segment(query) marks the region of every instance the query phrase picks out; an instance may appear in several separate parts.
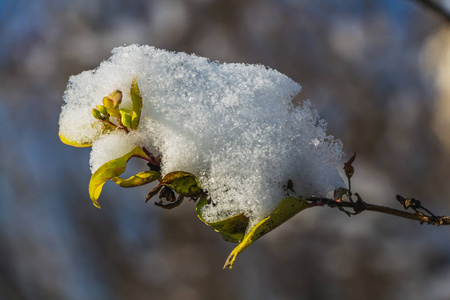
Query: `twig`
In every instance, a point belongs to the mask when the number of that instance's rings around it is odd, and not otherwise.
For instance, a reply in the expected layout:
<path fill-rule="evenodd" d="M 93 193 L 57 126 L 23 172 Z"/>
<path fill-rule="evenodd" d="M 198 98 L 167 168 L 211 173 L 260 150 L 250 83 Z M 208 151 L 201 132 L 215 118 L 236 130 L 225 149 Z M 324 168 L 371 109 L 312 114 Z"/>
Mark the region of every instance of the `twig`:
<path fill-rule="evenodd" d="M 322 206 L 326 205 L 330 207 L 336 207 L 345 212 L 350 216 L 358 214 L 364 211 L 373 211 L 392 215 L 412 220 L 419 221 L 421 224 L 426 223 L 426 224 L 439 226 L 442 225 L 450 225 L 450 216 L 436 216 L 423 207 L 419 204 L 420 206 L 416 208 L 414 213 L 383 206 L 372 204 L 365 202 L 355 193 L 359 200 L 355 202 L 345 201 L 336 201 L 331 199 L 325 198 L 312 198 L 306 199 L 314 206 Z M 351 208 L 354 210 L 353 214 L 343 209 L 346 208 Z M 423 209 L 427 213 L 420 212 L 419 209 Z M 397 199 L 400 197 L 403 199 L 405 198 L 398 195 Z M 411 208 L 410 206 L 405 209 Z"/>

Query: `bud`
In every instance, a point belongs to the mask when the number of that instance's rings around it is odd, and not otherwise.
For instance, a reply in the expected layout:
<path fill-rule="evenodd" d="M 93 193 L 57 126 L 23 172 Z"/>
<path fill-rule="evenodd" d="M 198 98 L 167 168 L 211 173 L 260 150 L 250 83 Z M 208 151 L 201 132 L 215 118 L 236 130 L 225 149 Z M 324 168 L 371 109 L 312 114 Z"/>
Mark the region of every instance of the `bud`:
<path fill-rule="evenodd" d="M 354 162 L 356 155 L 356 151 L 353 156 L 345 163 L 344 164 L 344 168 L 343 168 L 347 177 L 350 178 L 353 176 L 354 172 L 354 166 L 353 168 L 352 163 Z"/>
<path fill-rule="evenodd" d="M 343 201 L 343 197 L 344 195 L 348 195 L 349 190 L 345 188 L 341 187 L 340 187 L 334 190 L 334 199 L 336 202 L 340 202 Z"/>
<path fill-rule="evenodd" d="M 103 116 L 102 115 L 98 109 L 94 108 L 92 110 L 92 114 L 95 119 L 102 120 L 102 121 L 106 118 Z"/>
<path fill-rule="evenodd" d="M 105 117 L 109 117 L 108 111 L 107 110 L 105 106 L 101 105 L 97 105 L 96 107 L 100 113 L 104 115 Z"/>

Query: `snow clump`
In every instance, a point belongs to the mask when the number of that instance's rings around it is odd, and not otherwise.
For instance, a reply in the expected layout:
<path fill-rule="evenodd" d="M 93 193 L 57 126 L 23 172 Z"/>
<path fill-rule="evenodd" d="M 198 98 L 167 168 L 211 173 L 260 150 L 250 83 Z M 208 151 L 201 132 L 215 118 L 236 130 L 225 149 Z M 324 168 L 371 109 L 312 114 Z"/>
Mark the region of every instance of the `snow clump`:
<path fill-rule="evenodd" d="M 212 203 L 204 208 L 203 217 L 210 222 L 219 220 L 244 212 L 250 219 L 251 224 L 255 224 L 271 213 L 287 195 L 286 184 L 290 179 L 297 194 L 306 197 L 313 196 L 327 196 L 334 188 L 345 185 L 335 168 L 343 153 L 341 143 L 325 133 L 325 121 L 320 119 L 307 100 L 300 106 L 294 106 L 291 101 L 301 90 L 300 85 L 281 73 L 261 65 L 217 63 L 195 55 L 165 51 L 148 46 L 132 45 L 113 49 L 111 57 L 97 68 L 71 77 L 64 95 L 65 102 L 60 117 L 60 134 L 72 140 L 82 143 L 91 141 L 93 146 L 90 162 L 92 172 L 108 161 L 124 155 L 136 146 L 145 147 L 155 154 L 162 154 L 162 175 L 175 171 L 185 171 L 194 174 L 212 199 Z M 118 131 L 103 135 L 98 121 L 92 117 L 91 110 L 114 90 L 121 90 L 123 94 L 122 106 L 131 107 L 130 88 L 133 78 L 136 78 L 143 100 L 142 114 L 138 130 L 128 134 Z"/>

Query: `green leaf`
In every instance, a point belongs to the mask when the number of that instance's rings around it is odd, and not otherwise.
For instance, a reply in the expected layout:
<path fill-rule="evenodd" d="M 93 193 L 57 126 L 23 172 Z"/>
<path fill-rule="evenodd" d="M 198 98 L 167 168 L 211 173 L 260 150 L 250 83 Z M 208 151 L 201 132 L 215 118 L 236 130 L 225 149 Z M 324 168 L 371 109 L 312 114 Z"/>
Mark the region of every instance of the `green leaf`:
<path fill-rule="evenodd" d="M 88 141 L 84 142 L 75 141 L 68 138 L 64 136 L 60 133 L 58 134 L 62 143 L 75 147 L 88 147 L 92 146 L 92 142 Z"/>
<path fill-rule="evenodd" d="M 238 255 L 254 242 L 261 237 L 274 229 L 301 211 L 311 206 L 310 205 L 305 198 L 295 199 L 297 198 L 289 197 L 284 199 L 276 209 L 267 217 L 261 221 L 248 232 L 245 235 L 243 239 L 239 245 L 233 250 L 227 259 L 224 268 L 232 268 L 237 255 Z"/>
<path fill-rule="evenodd" d="M 116 159 L 110 161 L 101 166 L 92 176 L 90 180 L 89 187 L 89 194 L 91 199 L 93 203 L 96 207 L 101 208 L 97 201 L 101 193 L 103 185 L 109 180 L 122 174 L 126 169 L 126 165 L 129 160 L 133 157 L 138 156 L 145 157 L 147 156 L 143 150 L 138 146 L 131 151 L 123 156 Z"/>
<path fill-rule="evenodd" d="M 197 179 L 193 174 L 187 172 L 179 171 L 174 171 L 176 172 L 171 172 L 165 175 L 158 186 L 166 186 L 170 188 L 175 192 L 180 195 L 188 197 L 194 197 L 198 196 L 203 192 Z"/>
<path fill-rule="evenodd" d="M 97 105 L 96 107 L 98 111 L 106 117 L 106 118 L 109 117 L 108 111 L 107 110 L 105 106 L 101 105 Z"/>
<path fill-rule="evenodd" d="M 154 171 L 145 171 L 137 174 L 127 179 L 124 179 L 119 177 L 115 177 L 111 178 L 111 180 L 120 186 L 126 188 L 139 186 L 147 184 L 156 180 L 160 178 L 161 175 L 160 172 Z"/>
<path fill-rule="evenodd" d="M 133 108 L 131 120 L 131 128 L 135 131 L 138 127 L 140 119 L 142 107 L 142 99 L 139 88 L 137 84 L 136 79 L 133 79 L 133 80 L 130 91 L 132 103 L 133 103 Z"/>
<path fill-rule="evenodd" d="M 182 203 L 184 197 L 197 197 L 201 196 L 205 194 L 203 190 L 202 190 L 198 181 L 194 175 L 190 173 L 181 171 L 177 171 L 166 174 L 159 183 L 154 189 L 153 188 L 147 196 L 145 202 L 149 201 L 152 197 L 159 193 L 160 202 L 155 202 L 155 205 L 159 206 L 166 209 L 171 209 L 178 206 Z M 170 204 L 163 204 L 162 199 L 166 199 Z M 175 200 L 175 193 L 176 193 L 180 196 Z"/>
<path fill-rule="evenodd" d="M 131 128 L 132 125 L 131 122 L 132 119 L 130 110 L 126 109 L 120 109 L 121 119 L 121 121 L 124 126 L 128 128 Z"/>
<path fill-rule="evenodd" d="M 232 217 L 222 220 L 215 222 L 208 222 L 204 220 L 202 213 L 202 208 L 209 202 L 206 195 L 201 198 L 197 204 L 196 209 L 198 217 L 202 221 L 207 225 L 211 227 L 216 231 L 220 233 L 223 239 L 226 241 L 237 243 L 241 242 L 243 240 L 245 231 L 248 225 L 249 219 L 242 213 Z"/>

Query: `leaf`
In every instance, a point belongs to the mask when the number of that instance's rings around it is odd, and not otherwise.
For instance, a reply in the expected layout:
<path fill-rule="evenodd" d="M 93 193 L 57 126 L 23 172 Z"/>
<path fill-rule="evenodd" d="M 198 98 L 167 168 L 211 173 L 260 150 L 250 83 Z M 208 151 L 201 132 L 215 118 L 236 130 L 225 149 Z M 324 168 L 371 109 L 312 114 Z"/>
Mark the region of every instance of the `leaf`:
<path fill-rule="evenodd" d="M 96 107 L 98 111 L 106 117 L 106 118 L 109 117 L 108 111 L 107 110 L 105 106 L 101 105 L 97 105 Z"/>
<path fill-rule="evenodd" d="M 145 203 L 146 203 L 154 196 L 159 193 L 163 186 L 159 184 L 159 185 L 154 188 L 150 191 L 146 197 Z"/>
<path fill-rule="evenodd" d="M 109 132 L 113 131 L 118 127 L 114 125 L 106 122 L 102 122 L 101 124 L 102 128 L 102 132 L 103 134 Z"/>
<path fill-rule="evenodd" d="M 141 156 L 146 157 L 145 152 L 139 147 L 135 147 L 133 150 L 123 156 L 116 159 L 110 161 L 101 166 L 91 177 L 89 185 L 89 195 L 95 207 L 101 208 L 97 201 L 101 193 L 103 185 L 109 180 L 122 174 L 126 169 L 126 165 L 129 160 L 130 159 L 135 156 Z"/>
<path fill-rule="evenodd" d="M 92 143 L 90 141 L 84 142 L 82 142 L 74 141 L 70 139 L 65 137 L 60 133 L 57 135 L 59 135 L 61 142 L 63 142 L 65 144 L 76 147 L 88 147 L 92 146 Z"/>
<path fill-rule="evenodd" d="M 129 110 L 125 109 L 120 109 L 121 119 L 122 124 L 126 127 L 129 128 L 131 128 L 131 112 Z"/>
<path fill-rule="evenodd" d="M 137 84 L 136 79 L 133 79 L 133 80 L 130 91 L 132 103 L 133 103 L 133 108 L 131 120 L 131 128 L 135 131 L 138 127 L 140 119 L 142 107 L 142 99 L 139 88 Z"/>
<path fill-rule="evenodd" d="M 145 171 L 137 174 L 127 179 L 124 179 L 120 177 L 115 177 L 111 178 L 111 180 L 120 186 L 126 188 L 139 186 L 147 184 L 156 180 L 160 178 L 161 175 L 160 172 L 154 171 Z"/>
<path fill-rule="evenodd" d="M 172 209 L 179 206 L 182 202 L 183 202 L 184 198 L 183 196 L 178 196 L 178 198 L 175 197 L 175 193 L 169 188 L 165 187 L 166 189 L 161 190 L 160 196 L 160 200 L 161 201 L 153 203 L 157 206 L 166 209 Z M 170 203 L 165 204 L 163 203 L 163 199 L 164 199 Z"/>
<path fill-rule="evenodd" d="M 198 181 L 194 175 L 190 173 L 181 171 L 174 171 L 176 172 L 171 172 L 165 175 L 157 186 L 150 191 L 146 198 L 145 202 L 147 202 L 154 196 L 160 192 L 160 203 L 154 203 L 158 206 L 169 209 L 178 206 L 182 201 L 183 197 L 197 197 L 203 195 L 204 191 L 202 190 Z M 175 196 L 174 191 L 179 195 L 178 199 L 180 200 L 168 205 L 162 203 L 162 199 L 166 199 L 167 201 L 172 202 Z M 170 197 L 170 195 L 174 195 Z"/>
<path fill-rule="evenodd" d="M 208 222 L 204 220 L 202 213 L 202 209 L 208 202 L 207 195 L 203 195 L 197 204 L 196 208 L 197 214 L 200 220 L 221 234 L 222 238 L 226 241 L 237 243 L 241 242 L 244 237 L 245 231 L 248 225 L 249 219 L 242 213 L 232 217 L 222 220 L 215 222 Z"/>
<path fill-rule="evenodd" d="M 309 207 L 310 205 L 305 198 L 295 199 L 297 198 L 289 197 L 284 199 L 276 209 L 267 217 L 261 221 L 248 232 L 245 235 L 243 239 L 239 245 L 233 250 L 227 259 L 224 268 L 232 268 L 234 263 L 237 256 L 238 255 L 254 242 L 261 237 L 274 229 L 301 211 Z"/>
<path fill-rule="evenodd" d="M 179 171 L 174 171 L 176 172 L 171 172 L 165 175 L 158 186 L 166 186 L 170 188 L 178 194 L 184 196 L 188 197 L 192 197 L 199 196 L 203 192 L 197 179 L 193 174 L 187 172 Z"/>
<path fill-rule="evenodd" d="M 92 114 L 95 119 L 102 120 L 103 120 L 107 118 L 104 118 L 99 110 L 95 108 L 92 109 Z"/>
<path fill-rule="evenodd" d="M 103 101 L 105 101 L 105 98 L 113 104 L 113 108 L 118 108 L 122 100 L 122 93 L 120 90 L 116 90 L 114 91 L 106 97 L 104 97 Z"/>
<path fill-rule="evenodd" d="M 122 93 L 120 90 L 116 90 L 110 94 L 106 97 L 104 97 L 102 102 L 108 113 L 110 115 L 114 117 L 119 118 L 121 117 L 118 107 L 121 102 L 122 98 Z"/>

